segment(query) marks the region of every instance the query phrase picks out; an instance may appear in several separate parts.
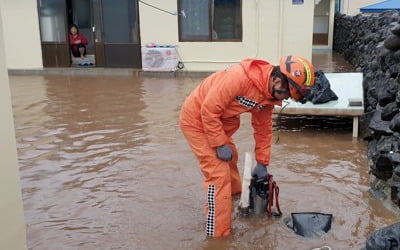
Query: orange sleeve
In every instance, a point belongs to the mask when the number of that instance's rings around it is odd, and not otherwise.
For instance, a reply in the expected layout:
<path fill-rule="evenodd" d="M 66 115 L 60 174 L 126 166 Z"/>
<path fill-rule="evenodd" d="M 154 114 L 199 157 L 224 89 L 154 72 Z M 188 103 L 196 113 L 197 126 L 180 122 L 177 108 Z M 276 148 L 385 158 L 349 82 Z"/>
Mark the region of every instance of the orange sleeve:
<path fill-rule="evenodd" d="M 273 105 L 267 105 L 264 109 L 257 112 L 252 112 L 252 125 L 254 129 L 255 149 L 256 159 L 258 163 L 268 166 L 270 161 L 270 156 L 272 137 L 272 115 Z"/>
<path fill-rule="evenodd" d="M 203 127 L 205 133 L 209 143 L 211 147 L 217 147 L 228 143 L 229 139 L 225 133 L 221 119 L 222 115 L 227 108 L 230 104 L 243 90 L 241 86 L 244 82 L 240 80 L 240 76 L 227 72 L 225 72 L 211 80 L 215 81 L 212 86 L 209 90 L 202 104 L 201 109 L 201 115 Z"/>

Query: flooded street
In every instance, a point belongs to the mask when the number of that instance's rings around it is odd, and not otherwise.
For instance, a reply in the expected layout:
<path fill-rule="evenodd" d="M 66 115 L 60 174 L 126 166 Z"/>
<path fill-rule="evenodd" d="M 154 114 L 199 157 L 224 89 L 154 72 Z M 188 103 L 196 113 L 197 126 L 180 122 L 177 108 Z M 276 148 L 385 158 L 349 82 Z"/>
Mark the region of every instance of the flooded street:
<path fill-rule="evenodd" d="M 319 52 L 314 52 L 312 56 L 312 62 L 315 67 L 316 65 L 316 68 L 328 73 L 335 72 L 355 72 L 355 71 L 354 67 L 343 58 L 339 53 L 335 52 L 329 53 L 321 51 Z"/>
<path fill-rule="evenodd" d="M 335 249 L 359 249 L 365 245 L 366 235 L 381 227 L 397 222 L 397 218 L 369 194 L 369 178 L 366 153 L 366 142 L 352 139 L 352 119 L 321 119 L 310 120 L 303 117 L 283 117 L 274 120 L 275 140 L 279 137 L 279 141 L 272 146 L 272 160 L 269 169 L 280 187 L 280 206 L 284 214 L 282 219 L 264 218 L 242 219 L 233 213 L 233 232 L 230 237 L 220 240 L 206 240 L 204 228 L 205 220 L 203 212 L 205 197 L 202 187 L 202 176 L 196 160 L 183 137 L 178 126 L 180 107 L 185 98 L 198 83 L 201 78 L 179 77 L 94 76 L 10 76 L 13 105 L 27 233 L 28 248 L 33 250 L 70 249 L 310 249 L 327 245 Z M 306 239 L 296 235 L 285 226 L 284 219 L 289 217 L 291 212 L 306 212 L 310 211 L 332 213 L 334 217 L 331 231 L 320 238 Z M 239 170 L 243 172 L 244 152 L 253 150 L 254 144 L 249 113 L 242 116 L 242 126 L 234 136 L 239 152 Z M 236 197 L 234 207 L 239 204 Z"/>

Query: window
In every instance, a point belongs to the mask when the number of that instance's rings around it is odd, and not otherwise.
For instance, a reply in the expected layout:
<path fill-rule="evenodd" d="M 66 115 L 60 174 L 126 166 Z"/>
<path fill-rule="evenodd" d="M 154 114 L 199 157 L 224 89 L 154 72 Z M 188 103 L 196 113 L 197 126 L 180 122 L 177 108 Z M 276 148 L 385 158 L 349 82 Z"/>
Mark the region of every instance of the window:
<path fill-rule="evenodd" d="M 179 16 L 179 37 L 180 41 L 242 41 L 242 21 L 241 0 L 178 0 Z"/>

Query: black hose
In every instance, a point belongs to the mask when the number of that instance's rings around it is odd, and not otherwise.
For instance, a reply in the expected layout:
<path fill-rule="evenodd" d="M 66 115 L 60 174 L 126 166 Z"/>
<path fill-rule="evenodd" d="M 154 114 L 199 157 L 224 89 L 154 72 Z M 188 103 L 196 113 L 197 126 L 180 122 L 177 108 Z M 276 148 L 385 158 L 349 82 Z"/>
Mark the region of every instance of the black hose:
<path fill-rule="evenodd" d="M 281 109 L 279 113 L 278 114 L 278 124 L 280 121 L 280 119 L 282 111 L 288 106 L 290 102 L 287 102 Z M 277 141 L 276 139 L 275 143 L 276 145 L 279 141 L 279 138 L 280 128 L 278 128 L 277 135 Z"/>

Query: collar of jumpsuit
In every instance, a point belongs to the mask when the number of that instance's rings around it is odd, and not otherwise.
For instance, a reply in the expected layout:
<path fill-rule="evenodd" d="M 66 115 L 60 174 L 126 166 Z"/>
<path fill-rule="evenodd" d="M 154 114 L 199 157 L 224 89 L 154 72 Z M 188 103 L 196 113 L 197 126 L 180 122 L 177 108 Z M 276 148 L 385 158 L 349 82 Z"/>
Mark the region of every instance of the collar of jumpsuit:
<path fill-rule="evenodd" d="M 280 99 L 274 96 L 272 92 L 272 86 L 277 84 L 278 82 L 273 80 L 271 76 L 272 71 L 274 67 L 269 63 L 265 61 L 261 60 L 249 59 L 244 59 L 240 64 L 243 70 L 245 75 L 253 82 L 254 86 L 260 90 L 264 94 L 265 98 L 272 101 L 276 105 L 282 106 L 281 100 L 286 99 L 281 97 Z M 275 86 L 275 89 L 279 91 L 277 92 L 274 93 L 278 95 L 278 92 L 282 95 L 282 91 L 281 93 L 280 90 L 286 90 L 281 88 L 283 87 Z"/>
<path fill-rule="evenodd" d="M 275 80 L 271 75 L 273 68 L 273 66 L 267 62 L 262 60 L 244 59 L 240 64 L 244 71 L 247 76 L 260 91 L 262 91 L 267 99 L 274 100 L 276 105 L 281 105 L 282 100 L 290 98 L 290 92 L 289 88 L 288 83 L 282 82 L 282 80 L 276 76 Z"/>

